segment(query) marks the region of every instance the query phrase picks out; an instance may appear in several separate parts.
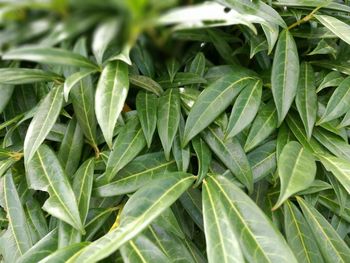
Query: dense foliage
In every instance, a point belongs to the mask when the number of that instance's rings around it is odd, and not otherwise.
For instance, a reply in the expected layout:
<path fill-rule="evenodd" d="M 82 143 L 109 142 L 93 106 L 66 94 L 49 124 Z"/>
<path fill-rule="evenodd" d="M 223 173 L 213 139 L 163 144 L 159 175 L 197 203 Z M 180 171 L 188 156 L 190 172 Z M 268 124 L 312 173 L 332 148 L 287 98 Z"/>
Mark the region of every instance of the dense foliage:
<path fill-rule="evenodd" d="M 203 262 L 266 262 L 287 263 L 300 262 L 319 263 L 350 262 L 350 146 L 348 142 L 350 122 L 350 8 L 348 1 L 305 0 L 219 0 L 215 1 L 105 0 L 19 0 L 0 2 L 0 262 L 7 262 Z"/>

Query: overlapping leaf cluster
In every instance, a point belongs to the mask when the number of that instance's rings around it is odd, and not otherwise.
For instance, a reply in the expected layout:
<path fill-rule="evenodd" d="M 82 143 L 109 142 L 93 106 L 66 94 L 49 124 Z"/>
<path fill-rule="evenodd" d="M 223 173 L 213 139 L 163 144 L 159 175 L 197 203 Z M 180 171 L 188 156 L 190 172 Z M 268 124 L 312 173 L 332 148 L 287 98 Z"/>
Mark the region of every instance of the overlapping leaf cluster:
<path fill-rule="evenodd" d="M 182 1 L 133 0 L 117 1 L 31 1 L 24 0 L 0 2 L 0 144 L 0 262 L 7 262 L 264 262 L 350 262 L 350 146 L 348 142 L 350 119 L 350 7 L 348 1 L 308 0 L 268 1 L 252 0 Z"/>

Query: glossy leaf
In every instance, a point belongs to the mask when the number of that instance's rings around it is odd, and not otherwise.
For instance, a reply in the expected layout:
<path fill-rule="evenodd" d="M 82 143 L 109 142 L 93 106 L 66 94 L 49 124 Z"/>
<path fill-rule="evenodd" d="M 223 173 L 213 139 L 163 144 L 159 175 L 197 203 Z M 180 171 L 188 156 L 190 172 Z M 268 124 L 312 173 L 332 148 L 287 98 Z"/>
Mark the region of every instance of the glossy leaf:
<path fill-rule="evenodd" d="M 334 260 L 341 262 L 346 262 L 350 253 L 350 249 L 349 248 L 323 216 L 313 207 L 301 198 L 299 197 L 297 200 L 302 210 L 306 220 L 311 230 L 323 256 L 327 262 L 334 262 Z"/>
<path fill-rule="evenodd" d="M 318 124 L 319 124 L 330 121 L 339 117 L 344 114 L 349 110 L 350 98 L 350 93 L 348 88 L 350 84 L 350 77 L 348 77 L 342 81 L 339 86 L 334 92 L 329 100 L 327 104 L 327 107 L 323 115 L 319 121 L 318 120 Z"/>
<path fill-rule="evenodd" d="M 210 164 L 212 157 L 210 149 L 206 143 L 199 137 L 197 137 L 192 140 L 192 145 L 196 154 L 198 161 L 198 176 L 196 184 L 198 186 L 202 181 L 207 174 L 208 173 Z"/>
<path fill-rule="evenodd" d="M 315 83 L 314 72 L 311 66 L 306 63 L 302 63 L 300 69 L 300 73 L 297 92 L 296 99 L 296 105 L 300 116 L 303 122 L 308 138 L 311 137 L 314 124 L 315 124 L 317 112 L 317 97 L 315 88 L 314 83 Z"/>
<path fill-rule="evenodd" d="M 80 252 L 68 262 L 95 262 L 111 254 L 122 245 L 137 235 L 141 231 L 155 218 L 178 198 L 193 182 L 193 177 L 182 173 L 170 173 L 168 178 L 159 180 L 157 183 L 147 185 L 136 192 L 128 202 L 123 210 L 119 227 L 113 230 L 106 235 L 95 241 Z M 139 197 L 144 197 L 146 193 L 152 193 L 152 196 L 140 203 L 139 201 Z"/>
<path fill-rule="evenodd" d="M 237 74 L 230 74 L 216 81 L 206 88 L 199 96 L 191 109 L 186 122 L 183 141 L 183 145 L 186 145 L 190 140 L 204 129 L 221 114 L 238 94 L 247 84 L 252 78 L 241 72 L 237 72 Z"/>
<path fill-rule="evenodd" d="M 297 262 L 292 252 L 284 239 L 280 233 L 276 231 L 272 224 L 266 216 L 243 191 L 223 176 L 210 176 L 207 182 L 207 187 L 212 194 L 215 206 L 215 210 L 230 218 L 228 225 L 230 226 L 242 249 L 244 257 L 251 262 L 259 261 L 260 262 Z M 240 234 L 242 228 L 247 230 Z"/>
<path fill-rule="evenodd" d="M 133 118 L 126 124 L 120 132 L 113 144 L 112 150 L 108 158 L 107 166 L 106 167 L 106 171 L 103 177 L 108 181 L 111 181 L 120 170 L 139 154 L 139 153 L 146 145 L 146 140 L 139 122 L 138 118 Z"/>
<path fill-rule="evenodd" d="M 315 161 L 311 153 L 304 149 L 298 142 L 292 141 L 287 144 L 283 149 L 279 158 L 278 163 L 278 174 L 280 178 L 281 185 L 279 197 L 277 202 L 273 208 L 275 210 L 286 200 L 292 195 L 309 187 L 312 183 L 315 177 L 316 173 L 316 166 Z"/>
<path fill-rule="evenodd" d="M 79 71 L 73 74 L 67 78 L 64 84 L 64 97 L 67 102 L 68 98 L 70 92 L 72 88 L 84 78 L 97 71 L 94 69 L 86 69 L 88 70 Z"/>
<path fill-rule="evenodd" d="M 284 119 L 292 103 L 297 92 L 297 88 L 299 75 L 299 61 L 297 48 L 294 40 L 292 36 L 288 30 L 284 30 L 280 35 L 277 44 L 273 61 L 271 77 L 272 91 L 277 111 L 278 119 L 278 124 L 280 125 Z"/>
<path fill-rule="evenodd" d="M 112 148 L 112 143 L 113 133 L 117 120 L 124 105 L 128 92 L 129 86 L 128 73 L 128 69 L 127 64 L 121 61 L 114 61 L 108 63 L 105 67 L 102 72 L 96 89 L 95 100 L 95 109 L 97 120 L 100 126 L 103 133 L 105 139 L 109 147 Z"/>
<path fill-rule="evenodd" d="M 203 131 L 202 136 L 205 141 L 214 153 L 237 178 L 237 179 L 247 187 L 250 193 L 253 189 L 253 178 L 251 168 L 249 164 L 248 160 L 239 142 L 236 138 L 232 138 L 225 140 L 224 139 L 223 131 L 218 128 L 214 128 L 210 127 Z"/>
<path fill-rule="evenodd" d="M 350 26 L 343 22 L 332 16 L 324 15 L 315 15 L 314 17 L 322 24 L 326 27 L 333 33 L 339 37 L 341 39 L 350 45 L 350 39 L 349 35 L 350 31 Z"/>
<path fill-rule="evenodd" d="M 236 100 L 232 110 L 226 133 L 226 137 L 232 137 L 236 135 L 249 125 L 253 120 L 258 111 L 259 106 L 262 92 L 262 84 L 260 80 L 257 80 L 250 85 L 245 88 L 239 95 Z"/>
<path fill-rule="evenodd" d="M 148 148 L 151 146 L 152 141 L 154 133 L 156 128 L 157 122 L 157 111 L 158 101 L 156 96 L 148 92 L 144 92 L 140 91 L 137 96 L 136 99 L 136 110 L 138 111 L 138 115 L 144 135 L 145 139 L 146 139 Z"/>
<path fill-rule="evenodd" d="M 7 84 L 12 85 L 32 83 L 45 81 L 58 82 L 62 81 L 62 77 L 54 73 L 38 69 L 16 68 L 0 68 L 0 83 L 3 84 Z"/>
<path fill-rule="evenodd" d="M 59 86 L 51 90 L 51 91 L 42 101 L 39 106 L 31 122 L 26 135 L 24 143 L 24 157 L 27 164 L 31 159 L 48 134 L 55 123 L 58 116 L 61 110 L 63 102 L 63 86 Z"/>
<path fill-rule="evenodd" d="M 176 134 L 179 126 L 181 109 L 180 108 L 180 98 L 179 93 L 177 89 L 168 89 L 160 98 L 158 102 L 157 121 L 157 128 L 158 132 L 164 151 L 165 157 L 169 161 L 171 148 Z"/>
<path fill-rule="evenodd" d="M 1 57 L 6 60 L 25 60 L 37 62 L 39 63 L 50 64 L 68 65 L 72 66 L 90 68 L 98 69 L 97 65 L 92 62 L 86 58 L 78 54 L 63 49 L 55 48 L 47 48 L 35 46 L 30 47 L 24 47 L 16 49 L 10 50 Z"/>
<path fill-rule="evenodd" d="M 66 175 L 53 151 L 47 145 L 41 145 L 32 160 L 27 163 L 27 179 L 29 187 L 36 190 L 39 190 L 48 192 L 50 196 L 44 204 L 43 209 L 71 225 L 78 230 L 84 233 L 83 227 L 78 210 L 78 205 L 71 186 Z"/>

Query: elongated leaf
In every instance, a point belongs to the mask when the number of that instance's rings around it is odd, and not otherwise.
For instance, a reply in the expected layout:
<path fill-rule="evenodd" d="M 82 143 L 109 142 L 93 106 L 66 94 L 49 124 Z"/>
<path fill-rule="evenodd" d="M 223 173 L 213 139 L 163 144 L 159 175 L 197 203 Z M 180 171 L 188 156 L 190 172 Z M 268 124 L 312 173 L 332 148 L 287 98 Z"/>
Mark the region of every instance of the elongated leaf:
<path fill-rule="evenodd" d="M 159 152 L 160 153 L 152 153 L 143 155 L 136 158 L 126 166 L 120 171 L 117 178 L 111 182 L 107 184 L 99 185 L 98 182 L 94 190 L 94 194 L 105 197 L 110 196 L 114 196 L 133 192 L 137 190 L 143 186 L 161 177 L 166 177 L 168 173 L 172 171 L 176 171 L 175 161 L 173 160 L 166 161 L 164 154 Z"/>
<path fill-rule="evenodd" d="M 140 87 L 155 94 L 159 96 L 163 93 L 163 90 L 161 86 L 155 81 L 148 77 L 140 75 L 130 75 L 129 77 L 130 83 L 138 87 Z"/>
<path fill-rule="evenodd" d="M 277 125 L 277 111 L 272 102 L 267 103 L 269 104 L 262 105 L 251 127 L 246 141 L 244 147 L 244 151 L 249 151 L 258 145 L 264 140 L 276 129 Z"/>
<path fill-rule="evenodd" d="M 50 196 L 44 204 L 43 209 L 45 210 L 54 216 L 64 221 L 83 233 L 85 232 L 79 214 L 77 202 L 70 184 L 65 173 L 53 151 L 47 145 L 41 145 L 32 160 L 27 163 L 27 179 L 29 187 L 33 189 L 48 192 Z"/>
<path fill-rule="evenodd" d="M 4 196 L 7 214 L 7 217 L 9 221 L 11 232 L 16 244 L 16 246 L 22 256 L 33 244 L 33 241 L 31 235 L 27 219 L 23 208 L 17 191 L 13 179 L 12 175 L 9 171 L 4 177 Z"/>
<path fill-rule="evenodd" d="M 157 123 L 157 109 L 158 101 L 156 96 L 148 92 L 144 92 L 140 91 L 137 96 L 136 99 L 136 108 L 141 125 L 144 134 L 145 140 L 146 138 L 148 148 L 151 146 L 153 135 L 155 131 Z"/>
<path fill-rule="evenodd" d="M 236 236 L 234 226 L 229 222 L 232 220 L 226 212 L 222 203 L 218 203 L 218 199 L 215 196 L 215 191 L 208 182 L 203 182 L 203 191 L 202 195 L 203 203 L 204 228 L 206 240 L 208 259 L 209 262 L 244 262 L 243 253 L 239 244 L 238 237 Z"/>
<path fill-rule="evenodd" d="M 272 91 L 275 103 L 277 109 L 278 121 L 279 126 L 284 119 L 293 101 L 297 91 L 298 80 L 299 76 L 299 61 L 297 48 L 294 40 L 292 36 L 288 30 L 284 30 L 280 35 L 277 44 L 273 61 L 271 77 Z"/>
<path fill-rule="evenodd" d="M 339 86 L 334 92 L 329 100 L 327 104 L 327 107 L 323 115 L 319 121 L 318 120 L 318 124 L 319 124 L 333 120 L 339 117 L 347 112 L 350 108 L 350 92 L 348 86 L 349 88 L 350 82 L 350 77 L 347 77 L 347 78 L 343 80 Z"/>
<path fill-rule="evenodd" d="M 121 169 L 139 154 L 139 153 L 146 145 L 146 140 L 139 122 L 138 118 L 135 117 L 129 121 L 123 128 L 117 138 L 113 144 L 113 149 L 110 154 L 108 160 L 105 173 L 103 177 L 109 182 L 113 179 L 120 169 Z"/>
<path fill-rule="evenodd" d="M 41 208 L 40 204 L 36 199 L 32 199 L 26 202 L 26 209 L 31 222 L 35 229 L 35 230 L 38 234 L 39 238 L 44 238 L 49 232 L 48 227 L 45 216 Z"/>
<path fill-rule="evenodd" d="M 311 153 L 306 150 L 297 142 L 291 141 L 284 147 L 279 158 L 278 163 L 278 174 L 280 178 L 281 185 L 280 194 L 277 202 L 273 208 L 274 210 L 278 208 L 281 204 L 291 196 L 297 192 L 307 189 L 311 185 L 314 180 L 316 173 L 316 164 L 314 159 Z"/>
<path fill-rule="evenodd" d="M 84 78 L 97 71 L 94 69 L 88 69 L 86 70 L 78 71 L 67 78 L 64 84 L 64 97 L 67 102 L 68 98 L 68 97 L 71 90 L 74 86 Z"/>
<path fill-rule="evenodd" d="M 25 60 L 37 62 L 39 63 L 50 64 L 68 65 L 72 66 L 90 68 L 98 69 L 98 66 L 88 59 L 78 54 L 63 49 L 55 48 L 50 48 L 34 46 L 32 47 L 24 47 L 12 50 L 4 54 L 2 57 L 5 60 Z"/>
<path fill-rule="evenodd" d="M 211 176 L 206 180 L 207 188 L 212 194 L 214 204 L 218 204 L 213 208 L 218 212 L 222 210 L 220 213 L 224 214 L 230 219 L 228 222 L 238 240 L 244 256 L 250 262 L 297 262 L 292 252 L 281 234 L 275 229 L 270 221 L 266 216 L 247 195 L 228 179 L 222 176 Z"/>
<path fill-rule="evenodd" d="M 74 175 L 73 183 L 72 188 L 74 192 L 76 197 L 81 219 L 83 224 L 85 223 L 89 208 L 92 188 L 94 176 L 94 170 L 95 164 L 94 159 L 90 158 L 82 164 Z"/>
<path fill-rule="evenodd" d="M 219 128 L 212 128 L 210 127 L 203 131 L 202 135 L 205 141 L 214 153 L 237 178 L 239 181 L 247 187 L 249 192 L 252 192 L 253 188 L 253 180 L 251 168 L 249 164 L 248 160 L 239 142 L 235 137 L 225 140 L 222 130 Z"/>
<path fill-rule="evenodd" d="M 96 59 L 99 64 L 102 64 L 104 54 L 108 46 L 118 32 L 120 28 L 120 21 L 117 19 L 109 19 L 109 20 L 102 22 L 96 29 L 93 35 L 92 48 L 92 50 Z"/>
<path fill-rule="evenodd" d="M 61 110 L 63 102 L 63 86 L 59 86 L 51 90 L 51 91 L 42 101 L 39 106 L 30 124 L 25 138 L 24 145 L 24 154 L 25 162 L 28 163 L 31 159 L 48 134 L 55 123 L 58 116 Z"/>
<path fill-rule="evenodd" d="M 216 81 L 206 88 L 199 96 L 191 109 L 186 122 L 183 141 L 183 145 L 186 145 L 190 140 L 204 129 L 220 115 L 229 105 L 238 94 L 247 84 L 252 78 L 241 72 L 237 72 L 234 74 L 229 74 Z"/>
<path fill-rule="evenodd" d="M 341 39 L 350 45 L 350 35 L 349 37 L 350 31 L 350 26 L 347 24 L 343 22 L 332 16 L 324 15 L 315 15 L 314 17 L 322 24 L 326 27 L 333 33 L 339 37 Z"/>
<path fill-rule="evenodd" d="M 48 263 L 52 262 L 63 263 L 65 262 L 73 255 L 78 251 L 85 247 L 90 243 L 88 242 L 83 242 L 81 243 L 73 244 L 69 246 L 59 249 L 53 253 L 41 260 L 40 263 Z"/>
<path fill-rule="evenodd" d="M 350 145 L 338 136 L 334 135 L 334 134 L 322 129 L 317 128 L 316 130 L 315 128 L 314 134 L 313 136 L 326 148 L 332 153 L 336 156 L 347 160 L 350 161 Z"/>
<path fill-rule="evenodd" d="M 62 77 L 54 73 L 38 69 L 16 68 L 1 68 L 0 71 L 0 83 L 3 84 L 7 84 L 12 85 L 32 83 L 45 81 L 49 81 L 58 82 L 62 81 Z"/>
<path fill-rule="evenodd" d="M 333 174 L 341 184 L 347 191 L 350 195 L 350 172 L 349 174 L 350 168 L 350 162 L 342 158 L 324 155 L 317 155 L 320 160 L 323 166 L 329 171 L 333 173 Z"/>
<path fill-rule="evenodd" d="M 317 112 L 317 97 L 314 82 L 315 84 L 314 72 L 311 66 L 305 62 L 301 64 L 298 86 L 298 91 L 296 97 L 296 105 L 300 116 L 303 122 L 308 138 L 311 137 L 314 124 L 315 124 Z"/>
<path fill-rule="evenodd" d="M 344 80 L 344 77 L 337 71 L 332 71 L 326 75 L 319 86 L 316 91 L 317 93 L 324 89 L 328 87 L 337 86 Z"/>
<path fill-rule="evenodd" d="M 255 80 L 257 81 L 253 82 L 242 91 L 237 98 L 233 107 L 227 129 L 226 133 L 226 137 L 232 137 L 236 135 L 249 125 L 253 120 L 259 108 L 262 91 L 262 82 L 259 80 Z"/>
<path fill-rule="evenodd" d="M 81 233 L 70 225 L 62 221 L 59 221 L 58 224 L 58 249 L 62 249 L 63 248 L 71 245 L 77 243 L 81 242 L 82 238 L 82 237 Z"/>
<path fill-rule="evenodd" d="M 253 176 L 253 181 L 256 182 L 262 179 L 269 174 L 274 172 L 277 166 L 276 159 L 276 141 L 271 141 L 262 145 L 250 152 L 247 156 L 250 165 L 252 170 Z"/>
<path fill-rule="evenodd" d="M 298 197 L 298 202 L 302 210 L 306 220 L 309 225 L 311 230 L 323 256 L 327 262 L 347 262 L 350 254 L 350 250 L 349 248 L 323 216 L 313 207 L 305 201 L 302 198 Z"/>
<path fill-rule="evenodd" d="M 121 247 L 120 251 L 123 257 L 124 262 L 133 263 L 141 262 L 144 263 L 159 262 L 170 263 L 171 261 L 162 251 L 155 243 L 146 236 L 140 233 L 138 236 Z"/>
<path fill-rule="evenodd" d="M 171 148 L 176 134 L 179 126 L 181 110 L 180 107 L 180 98 L 178 89 L 168 89 L 159 99 L 157 118 L 157 128 L 158 132 L 164 151 L 165 157 L 169 161 Z"/>
<path fill-rule="evenodd" d="M 177 165 L 179 171 L 181 171 L 186 172 L 188 168 L 189 167 L 191 154 L 189 145 L 182 147 L 181 143 L 182 141 L 185 124 L 185 121 L 182 115 L 180 117 L 180 121 L 179 125 L 178 132 L 175 136 L 172 149 L 172 152 Z"/>
<path fill-rule="evenodd" d="M 207 174 L 208 173 L 210 164 L 212 159 L 212 155 L 210 150 L 207 144 L 199 137 L 195 137 L 192 141 L 192 145 L 196 153 L 196 154 L 198 161 L 198 177 L 196 182 L 196 186 L 198 186 L 202 181 Z"/>
<path fill-rule="evenodd" d="M 0 105 L 0 113 L 2 113 L 9 101 L 12 95 L 14 90 L 14 86 L 12 85 L 0 85 L 0 98 L 1 96 Z"/>
<path fill-rule="evenodd" d="M 294 204 L 287 200 L 284 205 L 284 217 L 286 237 L 288 242 L 296 257 L 298 262 L 305 263 L 320 262 L 320 263 L 324 262 L 316 242 L 313 237 L 313 235 L 305 219 L 302 214 L 299 210 Z"/>
<path fill-rule="evenodd" d="M 83 134 L 81 128 L 74 117 L 69 123 L 67 128 L 58 153 L 58 157 L 67 175 L 71 177 L 78 167 L 82 152 L 83 144 Z"/>
<path fill-rule="evenodd" d="M 57 229 L 54 229 L 39 241 L 24 254 L 23 255 L 17 262 L 20 263 L 36 263 L 47 256 L 53 252 L 57 249 Z"/>
<path fill-rule="evenodd" d="M 103 70 L 98 83 L 95 96 L 95 109 L 97 120 L 100 126 L 103 133 L 105 139 L 109 147 L 112 148 L 112 141 L 114 128 L 120 113 L 124 105 L 128 92 L 129 86 L 128 73 L 128 69 L 127 64 L 121 61 L 112 61 L 107 64 Z"/>
<path fill-rule="evenodd" d="M 170 173 L 168 177 L 160 180 L 157 182 L 146 186 L 137 191 L 129 200 L 122 211 L 120 225 L 118 227 L 99 239 L 95 241 L 80 252 L 68 262 L 95 262 L 109 255 L 126 242 L 133 238 L 141 231 L 155 218 L 163 211 L 171 205 L 193 182 L 193 176 L 183 173 Z M 143 198 L 143 202 L 139 202 L 139 198 Z M 148 199 L 144 199 L 144 198 L 144 197 L 148 195 Z M 152 192 L 151 197 L 147 194 Z"/>
<path fill-rule="evenodd" d="M 82 80 L 76 85 L 72 89 L 70 95 L 72 102 L 75 115 L 80 126 L 84 134 L 88 141 L 96 151 L 97 146 L 96 131 L 96 121 L 94 105 L 94 97 L 95 93 L 93 84 L 91 78 L 88 76 Z"/>

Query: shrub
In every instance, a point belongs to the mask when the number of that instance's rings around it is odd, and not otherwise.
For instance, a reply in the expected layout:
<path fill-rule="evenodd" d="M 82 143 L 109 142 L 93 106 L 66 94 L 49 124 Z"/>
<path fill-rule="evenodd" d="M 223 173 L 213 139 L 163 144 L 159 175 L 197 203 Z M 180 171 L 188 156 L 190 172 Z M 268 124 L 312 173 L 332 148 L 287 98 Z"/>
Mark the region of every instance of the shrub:
<path fill-rule="evenodd" d="M 0 1 L 0 44 L 1 48 L 0 89 L 0 257 L 3 262 L 208 262 L 216 263 L 227 262 L 350 262 L 350 147 L 348 142 L 350 119 L 350 22 L 348 1 L 309 0 L 277 1 L 245 0 L 191 1 L 124 0 L 94 1 L 23 0 L 19 1 Z"/>

